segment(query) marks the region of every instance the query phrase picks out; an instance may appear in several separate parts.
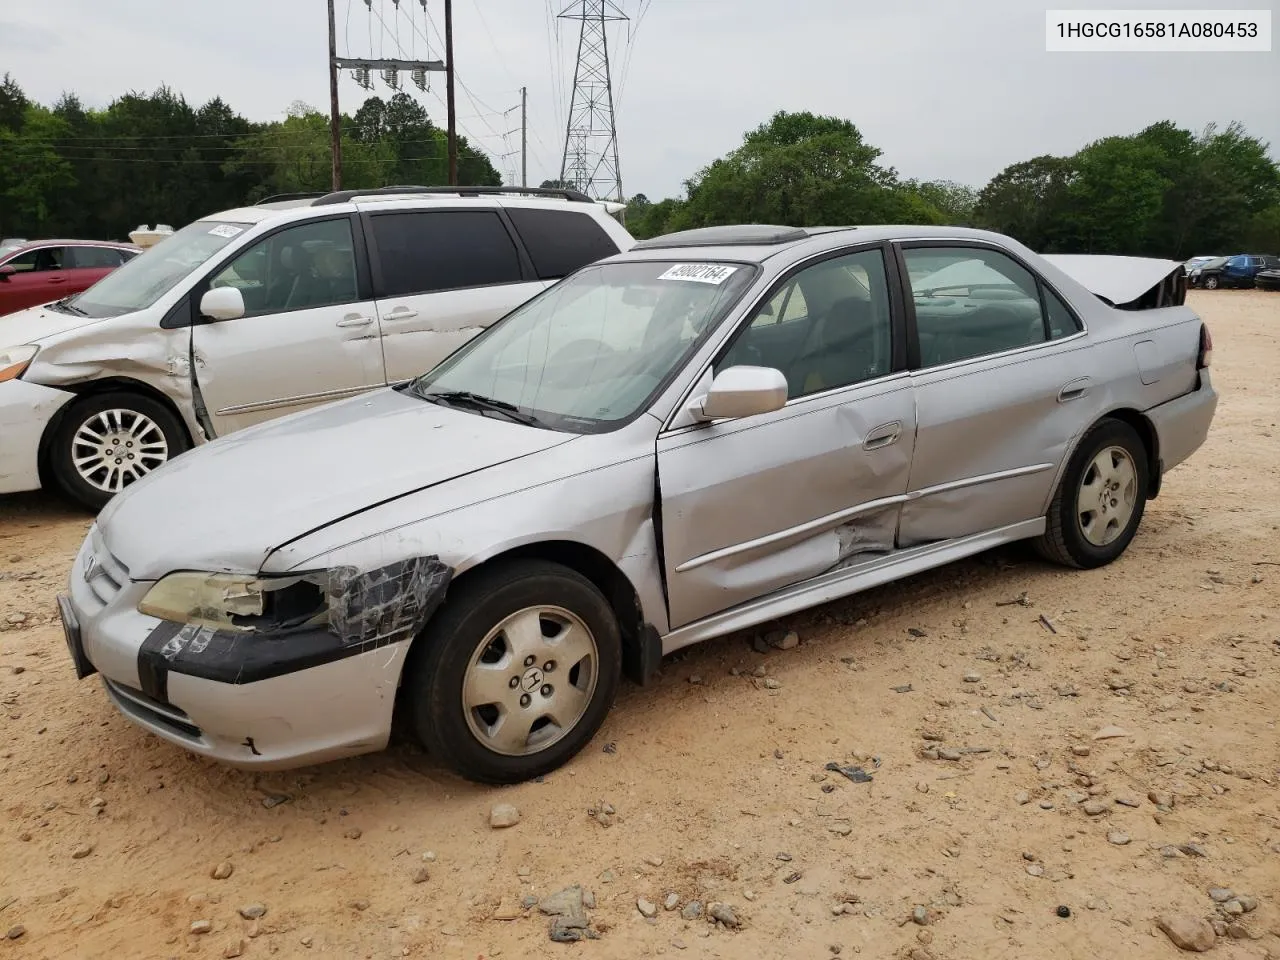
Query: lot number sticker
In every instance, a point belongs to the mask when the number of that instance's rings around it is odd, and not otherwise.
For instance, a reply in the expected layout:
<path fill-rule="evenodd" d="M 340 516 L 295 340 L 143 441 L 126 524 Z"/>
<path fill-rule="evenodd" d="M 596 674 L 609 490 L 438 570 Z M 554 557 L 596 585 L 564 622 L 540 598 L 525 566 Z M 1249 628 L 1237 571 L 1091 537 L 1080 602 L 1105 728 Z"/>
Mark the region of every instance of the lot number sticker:
<path fill-rule="evenodd" d="M 680 264 L 672 267 L 657 279 L 661 280 L 676 280 L 720 285 L 737 271 L 738 267 L 729 265 L 705 263 L 701 264 Z"/>
<path fill-rule="evenodd" d="M 228 224 L 220 224 L 209 230 L 209 234 L 215 236 L 223 238 L 231 238 L 243 232 L 243 228 Z"/>

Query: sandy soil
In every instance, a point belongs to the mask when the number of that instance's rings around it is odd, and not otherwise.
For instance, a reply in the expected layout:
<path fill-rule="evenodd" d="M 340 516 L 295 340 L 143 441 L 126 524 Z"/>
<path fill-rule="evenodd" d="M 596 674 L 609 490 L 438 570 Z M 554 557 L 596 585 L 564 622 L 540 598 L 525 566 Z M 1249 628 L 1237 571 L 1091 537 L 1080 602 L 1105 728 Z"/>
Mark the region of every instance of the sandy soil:
<path fill-rule="evenodd" d="M 702 957 L 1164 958 L 1180 953 L 1153 924 L 1166 911 L 1216 917 L 1207 889 L 1227 886 L 1260 902 L 1213 951 L 1232 958 L 1280 958 L 1280 455 L 1280 295 L 1255 292 L 1192 293 L 1215 333 L 1215 381 L 1224 395 L 1208 446 L 1170 476 L 1127 557 L 1101 572 L 1067 573 L 1008 549 L 794 617 L 798 648 L 761 654 L 739 635 L 670 660 L 651 689 L 627 688 L 601 734 L 573 764 L 542 782 L 494 791 L 459 782 L 409 748 L 290 774 L 256 777 L 203 762 L 136 729 L 111 708 L 95 682 L 74 682 L 52 603 L 88 521 L 46 495 L 0 500 L 0 958 L 293 956 L 493 958 L 575 956 L 614 960 L 655 955 Z M 520 903 L 577 883 L 594 892 L 595 942 L 550 943 L 547 918 Z M 738 931 L 662 908 L 668 894 L 731 905 L 742 922 Z M 498 801 L 517 805 L 523 819 L 510 830 L 490 829 L 488 811 Z M 823 769 L 828 762 L 861 763 L 875 780 L 856 784 Z M 928 743 L 962 751 L 959 761 L 922 757 Z M 240 907 L 266 906 L 259 921 L 241 919 Z M 658 905 L 655 920 L 640 915 L 638 897 Z M 587 812 L 604 801 L 617 812 L 599 819 Z M 224 860 L 234 867 L 229 879 L 210 877 Z M 1109 724 L 1130 735 L 1094 739 Z M 210 921 L 211 933 L 189 933 L 194 921 Z"/>

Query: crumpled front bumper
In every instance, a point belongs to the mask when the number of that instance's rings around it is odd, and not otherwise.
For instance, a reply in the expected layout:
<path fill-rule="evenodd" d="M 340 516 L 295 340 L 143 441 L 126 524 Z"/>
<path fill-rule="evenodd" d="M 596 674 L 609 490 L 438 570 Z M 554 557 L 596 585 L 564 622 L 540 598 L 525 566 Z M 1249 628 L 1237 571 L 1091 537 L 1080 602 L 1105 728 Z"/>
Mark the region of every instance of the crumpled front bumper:
<path fill-rule="evenodd" d="M 58 411 L 75 397 L 72 393 L 18 379 L 0 383 L 0 494 L 40 489 L 39 460 L 40 442 L 49 423 Z"/>
<path fill-rule="evenodd" d="M 380 750 L 388 743 L 399 677 L 412 638 L 378 644 L 359 644 L 337 659 L 294 661 L 279 658 L 264 669 L 260 658 L 245 662 L 262 680 L 215 670 L 220 679 L 193 675 L 177 664 L 164 672 L 162 686 L 154 680 L 157 637 L 176 637 L 176 626 L 138 612 L 136 607 L 153 583 L 130 581 L 127 570 L 107 549 L 98 527 L 93 527 L 74 561 L 69 579 L 68 600 L 79 627 L 85 657 L 97 671 L 112 702 L 134 722 L 163 739 L 201 755 L 241 768 L 284 769 Z"/>

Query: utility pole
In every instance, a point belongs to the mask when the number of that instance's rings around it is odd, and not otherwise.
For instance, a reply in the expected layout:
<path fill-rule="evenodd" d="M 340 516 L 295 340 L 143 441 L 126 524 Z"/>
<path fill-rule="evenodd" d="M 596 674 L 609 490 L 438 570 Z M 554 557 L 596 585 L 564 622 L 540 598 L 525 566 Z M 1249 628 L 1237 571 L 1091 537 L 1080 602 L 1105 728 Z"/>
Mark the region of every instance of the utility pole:
<path fill-rule="evenodd" d="M 559 14 L 560 18 L 581 21 L 580 35 L 560 179 L 593 198 L 623 201 L 623 195 L 607 37 L 608 23 L 630 19 L 613 0 L 574 0 Z"/>
<path fill-rule="evenodd" d="M 453 43 L 452 0 L 444 0 L 445 40 L 446 46 L 447 110 L 448 165 L 449 185 L 454 186 L 458 185 L 458 168 L 455 93 L 455 77 Z"/>
<path fill-rule="evenodd" d="M 332 190 L 337 191 L 341 189 L 341 120 L 338 97 L 338 74 L 336 44 L 335 0 L 328 0 L 328 38 L 329 60 L 330 112 L 332 170 Z"/>
<path fill-rule="evenodd" d="M 415 86 L 422 90 L 426 90 L 428 74 L 432 72 L 448 72 L 448 120 L 450 155 L 450 185 L 456 185 L 456 140 L 452 66 L 452 0 L 445 1 L 446 30 L 449 63 L 439 60 L 412 60 L 393 58 L 354 58 L 337 56 L 336 39 L 335 0 L 327 0 L 328 23 L 332 150 L 333 162 L 332 182 L 334 191 L 341 189 L 341 119 L 338 96 L 338 70 L 352 70 L 358 83 L 367 90 L 372 88 L 371 75 L 375 72 L 380 72 L 385 83 L 393 89 L 399 89 L 399 76 L 401 72 L 409 72 Z M 426 0 L 421 0 L 425 11 Z"/>
<path fill-rule="evenodd" d="M 527 167 L 527 134 L 528 130 L 527 119 L 527 87 L 521 87 L 521 167 L 522 173 L 521 186 L 527 188 L 528 184 Z"/>

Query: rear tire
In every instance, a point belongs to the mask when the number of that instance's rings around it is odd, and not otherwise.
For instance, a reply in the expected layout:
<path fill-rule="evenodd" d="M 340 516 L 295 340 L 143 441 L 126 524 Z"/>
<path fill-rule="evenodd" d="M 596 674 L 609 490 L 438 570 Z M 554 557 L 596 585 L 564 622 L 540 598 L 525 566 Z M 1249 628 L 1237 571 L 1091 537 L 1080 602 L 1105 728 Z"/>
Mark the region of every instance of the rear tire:
<path fill-rule="evenodd" d="M 615 699 L 621 676 L 621 633 L 610 603 L 590 581 L 568 568 L 550 562 L 530 560 L 500 565 L 462 580 L 416 641 L 401 688 L 403 715 L 427 752 L 463 777 L 481 783 L 506 784 L 524 781 L 553 771 L 577 754 L 598 731 Z"/>
<path fill-rule="evenodd" d="M 49 451 L 49 464 L 54 481 L 71 499 L 95 512 L 101 509 L 114 495 L 188 449 L 190 445 L 180 421 L 163 403 L 143 395 L 124 390 L 91 395 L 73 403 L 62 416 L 52 436 Z"/>
<path fill-rule="evenodd" d="M 1124 553 L 1141 523 L 1150 483 L 1149 457 L 1141 438 L 1133 427 L 1119 420 L 1104 419 L 1088 431 L 1073 454 L 1048 511 L 1046 532 L 1034 541 L 1035 548 L 1044 558 L 1063 565 L 1080 569 L 1096 568 L 1111 563 Z"/>

